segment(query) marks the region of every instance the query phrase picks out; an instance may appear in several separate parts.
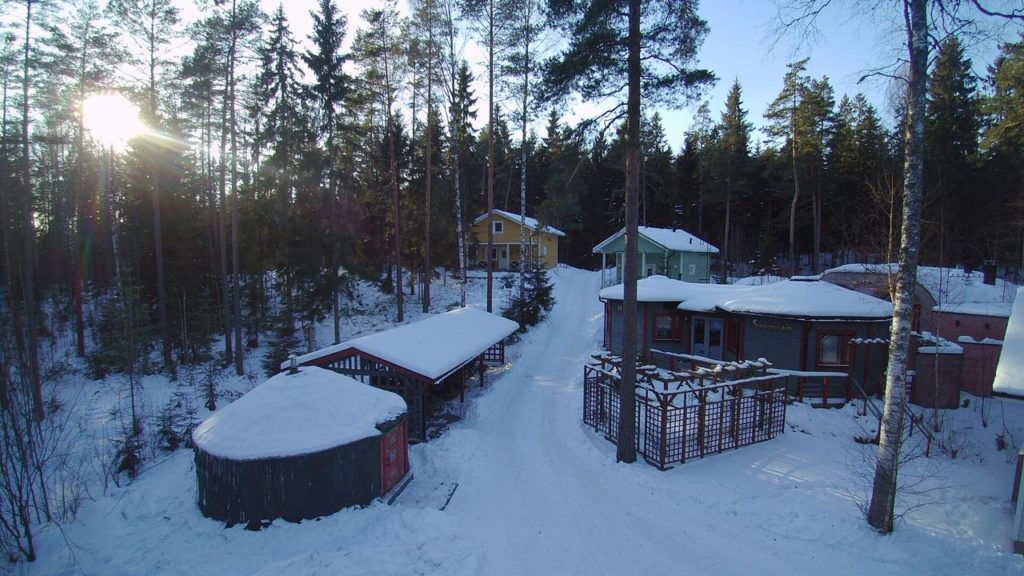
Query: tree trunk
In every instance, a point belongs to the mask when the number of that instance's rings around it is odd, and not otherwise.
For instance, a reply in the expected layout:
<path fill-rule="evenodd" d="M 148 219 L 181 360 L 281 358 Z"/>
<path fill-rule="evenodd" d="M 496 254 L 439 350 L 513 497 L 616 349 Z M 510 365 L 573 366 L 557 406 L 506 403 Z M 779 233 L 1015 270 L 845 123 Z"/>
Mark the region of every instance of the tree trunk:
<path fill-rule="evenodd" d="M 467 286 L 466 251 L 463 223 L 462 198 L 461 169 L 462 129 L 460 118 L 458 122 L 454 156 L 455 169 L 455 200 L 458 259 L 460 278 L 460 307 L 467 307 Z"/>
<path fill-rule="evenodd" d="M 229 129 L 228 107 L 230 106 L 230 94 L 231 74 L 230 60 L 225 68 L 224 84 L 221 111 L 221 133 L 219 151 L 219 207 L 217 224 L 219 241 L 222 315 L 224 346 L 224 366 L 232 365 L 233 360 L 232 317 L 232 305 L 228 266 L 228 243 L 226 222 L 228 218 L 228 207 L 226 199 L 227 177 L 227 145 Z M 234 19 L 232 15 L 232 26 L 234 26 Z"/>
<path fill-rule="evenodd" d="M 493 234 L 494 186 L 494 58 L 494 0 L 488 0 L 488 99 L 488 144 L 487 153 L 488 157 L 487 180 L 487 225 L 488 229 L 486 254 L 485 254 L 487 281 L 486 308 L 488 312 L 493 312 L 493 274 L 494 260 L 492 256 L 494 239 Z"/>
<path fill-rule="evenodd" d="M 723 241 L 722 258 L 723 281 L 724 285 L 729 283 L 729 269 L 730 255 L 729 251 L 730 247 L 731 201 L 731 187 L 732 165 L 731 160 L 727 163 L 726 184 L 726 203 L 724 233 Z"/>
<path fill-rule="evenodd" d="M 86 352 L 83 295 L 86 260 L 86 251 L 83 245 L 83 233 L 88 215 L 83 209 L 82 198 L 86 187 L 84 163 L 85 142 L 84 144 L 84 114 L 79 110 L 77 114 L 77 129 L 75 145 L 77 149 L 76 160 L 76 186 L 72 193 L 72 206 L 76 216 L 76 229 L 72 240 L 73 272 L 71 291 L 76 353 L 79 358 L 84 358 Z M 84 102 L 86 95 L 86 66 L 88 55 L 88 41 L 91 27 L 87 24 L 80 48 L 81 56 L 79 60 L 78 79 L 79 102 Z"/>
<path fill-rule="evenodd" d="M 24 212 L 23 249 L 24 264 L 23 279 L 24 292 L 26 343 L 28 360 L 28 373 L 33 403 L 33 415 L 38 423 L 44 419 L 44 411 L 38 353 L 38 329 L 36 311 L 35 284 L 35 238 L 33 188 L 31 179 L 29 130 L 30 120 L 30 108 L 29 103 L 30 83 L 32 0 L 26 0 L 26 10 L 23 69 L 22 134 L 22 155 L 21 164 L 23 184 L 23 208 Z"/>
<path fill-rule="evenodd" d="M 631 463 L 636 461 L 635 430 L 636 397 L 635 389 L 637 354 L 637 270 L 638 248 L 638 212 L 640 169 L 640 112 L 641 96 L 640 91 L 641 71 L 640 48 L 640 0 L 629 0 L 627 127 L 627 173 L 625 207 L 625 221 L 623 328 L 624 332 L 621 369 L 620 396 L 621 406 L 617 445 L 617 461 Z"/>
<path fill-rule="evenodd" d="M 791 111 L 791 122 L 790 126 L 791 140 L 791 157 L 794 189 L 794 193 L 790 208 L 789 229 L 789 259 L 793 268 L 792 272 L 795 273 L 798 268 L 796 259 L 795 240 L 796 213 L 800 195 L 798 168 L 797 136 L 795 126 L 796 100 L 796 95 L 794 95 L 794 100 L 793 107 Z"/>
<path fill-rule="evenodd" d="M 820 271 L 820 256 L 821 232 L 823 209 L 823 197 L 821 188 L 820 178 L 812 195 L 813 205 L 813 221 L 812 273 L 817 275 Z"/>
<path fill-rule="evenodd" d="M 235 373 L 240 376 L 244 374 L 244 348 L 242 340 L 242 320 L 240 290 L 240 262 L 238 206 L 239 202 L 237 150 L 236 84 L 235 74 L 238 32 L 237 27 L 237 4 L 233 0 L 231 15 L 232 30 L 228 56 L 229 91 L 230 95 L 229 108 L 231 140 L 231 178 L 232 200 L 231 212 L 232 258 L 232 290 L 235 342 Z"/>
<path fill-rule="evenodd" d="M 525 302 L 526 259 L 527 243 L 526 219 L 527 183 L 527 133 L 529 94 L 531 25 L 532 15 L 532 6 L 531 2 L 524 2 L 527 13 L 523 14 L 525 30 L 524 43 L 522 108 L 521 129 L 521 148 L 520 227 L 519 287 L 520 315 L 520 323 L 523 324 L 523 317 Z M 540 244 L 540 229 L 534 232 Z M 539 258 L 539 253 L 533 255 L 534 259 Z"/>
<path fill-rule="evenodd" d="M 915 288 L 921 229 L 921 215 L 924 192 L 924 146 L 926 87 L 928 48 L 926 0 L 904 0 L 910 68 L 906 124 L 904 130 L 905 151 L 904 162 L 904 195 L 899 268 L 895 293 L 884 407 L 880 431 L 879 452 L 871 500 L 867 515 L 868 524 L 881 532 L 889 534 L 893 529 L 899 460 L 903 437 L 903 429 L 906 404 L 905 375 L 913 316 L 912 297 Z"/>
<path fill-rule="evenodd" d="M 428 0 L 427 5 L 428 46 L 427 95 L 426 155 L 425 216 L 424 271 L 424 277 L 422 292 L 422 313 L 428 313 L 430 308 L 430 291 L 433 274 L 431 259 L 431 208 L 432 166 L 432 139 L 433 117 L 432 113 L 433 95 L 433 60 L 434 56 L 433 19 L 433 5 L 432 0 Z"/>

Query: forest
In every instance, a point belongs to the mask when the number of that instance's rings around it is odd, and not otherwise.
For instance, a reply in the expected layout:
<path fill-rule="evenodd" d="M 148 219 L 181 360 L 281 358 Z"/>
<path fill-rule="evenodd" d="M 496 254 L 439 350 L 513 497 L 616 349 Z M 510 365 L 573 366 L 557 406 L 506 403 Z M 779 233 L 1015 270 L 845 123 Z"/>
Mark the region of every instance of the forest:
<path fill-rule="evenodd" d="M 624 110 L 571 124 L 564 116 L 568 103 L 558 92 L 546 1 L 410 0 L 407 9 L 390 0 L 362 13 L 363 27 L 350 24 L 334 0 L 318 0 L 309 37 L 295 37 L 282 7 L 268 13 L 254 0 L 219 0 L 201 5 L 196 19 L 188 22 L 172 0 L 28 0 L 3 4 L 0 160 L 0 396 L 5 412 L 24 390 L 36 421 L 55 410 L 43 393 L 57 334 L 69 334 L 91 377 L 162 373 L 174 378 L 181 366 L 233 367 L 241 375 L 243 356 L 269 343 L 268 370 L 304 344 L 306 328 L 331 319 L 336 343 L 345 334 L 341 306 L 356 279 L 369 279 L 393 295 L 399 321 L 405 306 L 431 307 L 428 277 L 465 278 L 475 251 L 467 227 L 490 206 L 535 217 L 566 232 L 560 259 L 572 267 L 597 268 L 591 247 L 623 227 L 627 136 Z M 640 225 L 684 228 L 721 248 L 718 277 L 819 272 L 822 262 L 891 261 L 896 255 L 903 181 L 903 107 L 888 118 L 862 94 L 836 94 L 828 77 L 810 77 L 805 59 L 790 63 L 777 98 L 764 110 L 749 110 L 743 104 L 743 78 L 735 79 L 723 110 L 700 104 L 700 86 L 715 80 L 711 69 L 684 98 L 697 110 L 681 150 L 673 151 L 656 107 L 645 105 L 641 127 Z M 1024 254 L 1024 38 L 1003 44 L 993 62 L 972 62 L 961 39 L 951 33 L 939 42 L 928 77 L 922 263 L 950 266 L 998 260 L 1005 274 L 1019 274 Z M 478 44 L 489 59 L 483 66 L 466 57 L 466 43 Z M 698 47 L 708 27 L 695 16 L 692 40 Z M 110 128 L 129 125 L 137 108 L 139 127 L 127 134 Z M 752 117 L 764 118 L 764 139 L 756 137 Z"/>

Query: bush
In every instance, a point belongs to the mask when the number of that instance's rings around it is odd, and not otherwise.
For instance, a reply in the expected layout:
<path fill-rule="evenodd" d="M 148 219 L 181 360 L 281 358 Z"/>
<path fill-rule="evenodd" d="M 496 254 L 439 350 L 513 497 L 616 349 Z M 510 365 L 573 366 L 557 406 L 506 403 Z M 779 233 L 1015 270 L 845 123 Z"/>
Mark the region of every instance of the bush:
<path fill-rule="evenodd" d="M 158 448 L 170 452 L 175 450 L 182 446 L 189 447 L 191 440 L 191 433 L 196 424 L 196 411 L 189 395 L 178 391 L 168 402 L 157 417 L 156 433 L 158 442 Z"/>
<path fill-rule="evenodd" d="M 537 264 L 531 264 L 525 275 L 525 284 L 521 297 L 518 292 L 510 300 L 507 307 L 501 311 L 502 316 L 520 323 L 520 332 L 525 332 L 529 326 L 537 325 L 547 316 L 554 304 L 551 285 L 548 279 L 546 269 Z"/>

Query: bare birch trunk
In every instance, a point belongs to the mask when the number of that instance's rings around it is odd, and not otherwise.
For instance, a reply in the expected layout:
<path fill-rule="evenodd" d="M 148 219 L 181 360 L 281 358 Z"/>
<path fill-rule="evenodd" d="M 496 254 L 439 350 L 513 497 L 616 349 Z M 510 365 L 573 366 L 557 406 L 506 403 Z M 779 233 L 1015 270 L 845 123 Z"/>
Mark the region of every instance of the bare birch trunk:
<path fill-rule="evenodd" d="M 926 0 L 904 0 L 908 49 L 910 57 L 910 72 L 906 124 L 904 130 L 905 147 L 903 217 L 898 275 L 895 294 L 884 408 L 880 431 L 879 452 L 871 500 L 867 515 L 868 524 L 881 532 L 889 534 L 893 529 L 899 459 L 902 443 L 906 402 L 905 375 L 913 315 L 912 296 L 916 283 L 921 220 L 924 190 L 924 137 L 928 46 Z"/>
<path fill-rule="evenodd" d="M 487 192 L 488 208 L 487 225 L 488 229 L 486 255 L 487 286 L 486 307 L 488 312 L 493 312 L 493 274 L 494 260 L 492 256 L 494 239 L 493 234 L 494 188 L 494 51 L 494 23 L 495 13 L 494 0 L 490 0 L 488 4 L 488 112 L 488 147 Z"/>

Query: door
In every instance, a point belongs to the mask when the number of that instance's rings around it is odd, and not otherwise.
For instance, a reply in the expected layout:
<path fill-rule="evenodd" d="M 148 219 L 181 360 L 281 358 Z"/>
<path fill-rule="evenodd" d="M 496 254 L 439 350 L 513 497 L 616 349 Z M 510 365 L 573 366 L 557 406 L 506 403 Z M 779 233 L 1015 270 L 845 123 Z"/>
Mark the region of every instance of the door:
<path fill-rule="evenodd" d="M 380 473 L 381 477 L 380 494 L 382 497 L 393 488 L 405 475 L 409 470 L 407 419 L 402 422 L 383 435 L 380 440 Z"/>
<path fill-rule="evenodd" d="M 723 320 L 719 318 L 694 317 L 691 332 L 691 354 L 714 359 L 722 359 L 722 348 Z"/>
<path fill-rule="evenodd" d="M 502 270 L 507 270 L 509 267 L 509 251 L 507 246 L 503 247 L 496 247 L 492 248 L 492 261 L 495 265 L 495 269 Z"/>

